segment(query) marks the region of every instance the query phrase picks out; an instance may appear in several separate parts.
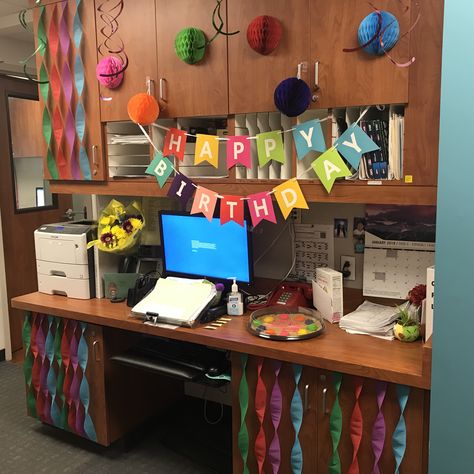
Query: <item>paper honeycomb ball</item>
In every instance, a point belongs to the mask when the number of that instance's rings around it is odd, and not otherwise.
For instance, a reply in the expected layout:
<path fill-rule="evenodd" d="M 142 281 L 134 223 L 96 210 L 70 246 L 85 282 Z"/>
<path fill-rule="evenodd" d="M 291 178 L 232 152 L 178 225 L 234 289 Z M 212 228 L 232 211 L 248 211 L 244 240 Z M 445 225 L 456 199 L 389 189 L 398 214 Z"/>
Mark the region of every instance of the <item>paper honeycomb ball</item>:
<path fill-rule="evenodd" d="M 278 110 L 289 117 L 294 117 L 299 115 L 305 111 L 308 108 L 311 101 L 311 91 L 306 82 L 296 77 L 291 77 L 282 81 L 276 88 L 274 94 L 274 103 Z"/>
<path fill-rule="evenodd" d="M 121 83 L 125 74 L 122 72 L 123 68 L 123 63 L 121 59 L 115 56 L 106 56 L 100 60 L 96 67 L 96 76 L 100 84 L 110 89 L 117 88 Z M 110 76 L 115 73 L 119 73 L 118 74 Z"/>
<path fill-rule="evenodd" d="M 155 122 L 159 115 L 159 107 L 158 103 L 154 97 L 146 93 L 140 93 L 131 97 L 127 106 L 127 111 L 131 120 L 136 123 L 142 125 L 149 125 L 154 122 Z"/>
<path fill-rule="evenodd" d="M 203 31 L 199 29 L 191 27 L 188 27 L 177 33 L 175 40 L 175 50 L 177 55 L 180 59 L 188 64 L 196 64 L 204 58 L 206 46 L 206 39 Z"/>
<path fill-rule="evenodd" d="M 382 18 L 381 30 L 384 47 L 382 48 L 380 41 L 380 34 L 369 44 L 362 49 L 372 55 L 383 55 L 384 51 L 389 51 L 398 41 L 400 32 L 399 23 L 394 15 L 385 11 L 380 11 Z M 379 16 L 375 11 L 364 18 L 359 25 L 358 34 L 358 41 L 360 46 L 366 44 L 377 32 L 379 21 Z"/>
<path fill-rule="evenodd" d="M 247 31 L 247 40 L 251 48 L 262 55 L 267 55 L 276 49 L 280 41 L 282 34 L 282 29 L 280 21 L 276 18 L 271 16 L 263 15 L 264 16 L 259 16 L 253 19 L 249 25 Z"/>

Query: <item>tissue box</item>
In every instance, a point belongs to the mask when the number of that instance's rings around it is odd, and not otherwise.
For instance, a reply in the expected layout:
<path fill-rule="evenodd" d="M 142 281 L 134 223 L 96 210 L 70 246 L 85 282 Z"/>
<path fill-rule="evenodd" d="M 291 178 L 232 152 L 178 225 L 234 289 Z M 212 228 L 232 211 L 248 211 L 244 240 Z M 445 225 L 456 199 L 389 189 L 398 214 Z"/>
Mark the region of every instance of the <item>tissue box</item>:
<path fill-rule="evenodd" d="M 435 272 L 435 266 L 431 266 L 427 268 L 426 294 L 425 309 L 425 341 L 431 337 L 433 330 L 433 323 L 434 301 L 434 294 Z"/>
<path fill-rule="evenodd" d="M 313 294 L 313 306 L 320 311 L 324 319 L 325 319 L 332 323 L 338 323 L 343 315 L 343 278 L 342 273 L 332 269 L 326 268 L 316 268 L 316 280 L 312 280 Z"/>

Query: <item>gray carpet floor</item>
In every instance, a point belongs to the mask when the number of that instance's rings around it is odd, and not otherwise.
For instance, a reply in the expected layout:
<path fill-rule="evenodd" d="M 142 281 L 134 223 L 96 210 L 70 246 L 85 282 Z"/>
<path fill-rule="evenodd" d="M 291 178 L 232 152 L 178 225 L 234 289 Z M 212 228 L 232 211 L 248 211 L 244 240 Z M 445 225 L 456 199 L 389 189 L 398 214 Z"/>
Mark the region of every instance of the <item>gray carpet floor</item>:
<path fill-rule="evenodd" d="M 6 362 L 0 362 L 0 473 L 94 473 L 117 473 L 214 474 L 218 471 L 197 464 L 181 454 L 163 445 L 163 433 L 158 430 L 145 430 L 125 451 L 121 443 L 105 448 L 71 434 L 46 425 L 26 415 L 24 381 L 21 366 Z"/>

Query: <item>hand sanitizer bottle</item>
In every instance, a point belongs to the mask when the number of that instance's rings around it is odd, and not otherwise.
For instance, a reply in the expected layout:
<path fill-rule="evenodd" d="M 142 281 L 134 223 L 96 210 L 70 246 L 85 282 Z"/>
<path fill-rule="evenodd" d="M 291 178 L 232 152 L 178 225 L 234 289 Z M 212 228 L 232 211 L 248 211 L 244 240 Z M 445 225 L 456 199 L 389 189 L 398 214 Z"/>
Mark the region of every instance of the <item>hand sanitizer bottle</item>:
<path fill-rule="evenodd" d="M 233 283 L 231 287 L 231 291 L 228 295 L 227 312 L 230 315 L 242 315 L 244 311 L 243 308 L 243 301 L 242 294 L 238 290 L 238 286 L 235 279 L 233 279 Z"/>

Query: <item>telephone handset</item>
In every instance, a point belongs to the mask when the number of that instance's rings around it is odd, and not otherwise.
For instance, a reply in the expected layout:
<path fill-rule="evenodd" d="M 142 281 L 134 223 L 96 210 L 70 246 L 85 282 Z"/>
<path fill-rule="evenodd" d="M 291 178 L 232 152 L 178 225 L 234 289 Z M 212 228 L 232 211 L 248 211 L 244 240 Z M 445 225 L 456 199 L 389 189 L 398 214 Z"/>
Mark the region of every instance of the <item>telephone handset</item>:
<path fill-rule="evenodd" d="M 292 282 L 284 282 L 274 291 L 267 302 L 266 306 L 281 305 L 295 307 L 299 306 L 304 307 L 310 307 L 312 298 L 312 289 L 310 285 L 306 283 Z"/>

